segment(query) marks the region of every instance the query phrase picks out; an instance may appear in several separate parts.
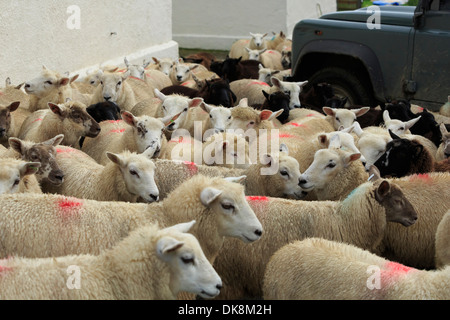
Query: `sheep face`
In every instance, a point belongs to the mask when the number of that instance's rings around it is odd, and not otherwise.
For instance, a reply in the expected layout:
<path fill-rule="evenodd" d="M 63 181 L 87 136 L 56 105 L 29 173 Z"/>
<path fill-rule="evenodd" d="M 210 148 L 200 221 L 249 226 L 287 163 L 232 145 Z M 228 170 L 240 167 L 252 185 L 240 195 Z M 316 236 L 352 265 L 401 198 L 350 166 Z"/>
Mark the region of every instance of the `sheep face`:
<path fill-rule="evenodd" d="M 175 80 L 176 84 L 180 84 L 186 81 L 190 78 L 192 70 L 198 67 L 198 65 L 191 65 L 177 62 L 174 65 L 171 71 L 172 76 L 171 78 Z"/>
<path fill-rule="evenodd" d="M 117 165 L 118 165 L 123 176 L 127 191 L 131 194 L 141 197 L 145 201 L 150 203 L 159 200 L 159 191 L 156 185 L 154 177 L 155 167 L 154 163 L 144 154 L 138 154 L 126 152 L 119 154 L 107 153 L 108 158 Z"/>
<path fill-rule="evenodd" d="M 157 67 L 157 71 L 158 70 L 169 76 L 173 67 L 174 63 L 174 62 L 172 59 L 168 58 L 158 59 L 153 57 L 153 59 Z"/>
<path fill-rule="evenodd" d="M 383 119 L 387 130 L 391 130 L 395 135 L 401 136 L 405 134 L 409 134 L 411 133 L 409 129 L 420 120 L 421 116 L 415 118 L 408 121 L 403 121 L 395 119 L 391 119 L 389 115 L 389 111 L 385 110 L 383 113 Z"/>
<path fill-rule="evenodd" d="M 448 132 L 444 123 L 441 123 L 440 128 L 440 129 L 442 136 L 442 142 L 440 146 L 440 148 L 442 148 L 444 154 L 444 158 L 449 158 L 450 156 L 450 133 Z"/>
<path fill-rule="evenodd" d="M 357 119 L 357 117 L 361 116 L 369 111 L 371 107 L 364 107 L 357 109 L 338 109 L 326 107 L 323 107 L 323 112 L 328 116 L 332 117 L 332 122 L 335 130 L 339 130 L 341 126 L 345 129 L 351 127 Z"/>
<path fill-rule="evenodd" d="M 31 94 L 39 97 L 43 97 L 56 88 L 62 87 L 70 84 L 71 80 L 70 78 L 62 76 L 58 73 L 48 69 L 44 65 L 41 75 L 31 80 L 26 82 L 24 87 L 27 94 Z"/>
<path fill-rule="evenodd" d="M 34 162 L 39 162 L 41 165 L 35 174 L 39 182 L 46 181 L 54 185 L 58 185 L 62 184 L 64 177 L 64 173 L 60 168 L 56 160 L 56 151 L 55 147 L 61 143 L 64 137 L 62 134 L 43 142 L 30 144 L 19 139 L 15 138 L 10 138 L 9 143 L 12 149 L 16 150 L 21 156 L 22 160 Z"/>
<path fill-rule="evenodd" d="M 264 38 L 267 36 L 267 33 L 264 34 L 260 33 L 250 33 L 251 37 L 251 41 L 257 49 L 261 49 L 266 47 L 266 43 Z"/>
<path fill-rule="evenodd" d="M 124 82 L 130 74 L 128 71 L 123 74 L 113 73 L 103 73 L 100 78 L 100 84 L 102 87 L 102 96 L 104 101 L 117 102 L 119 99 L 123 91 L 123 86 Z"/>
<path fill-rule="evenodd" d="M 204 160 L 207 165 L 217 165 L 232 168 L 238 168 L 245 169 L 249 167 L 251 163 L 249 153 L 249 146 L 247 141 L 243 136 L 229 132 L 220 132 L 222 133 L 217 133 L 211 136 L 205 141 L 203 154 Z"/>
<path fill-rule="evenodd" d="M 350 165 L 350 163 L 359 159 L 362 154 L 347 152 L 333 146 L 327 149 L 321 149 L 316 152 L 312 163 L 302 175 L 301 173 L 299 184 L 301 188 L 307 191 L 311 191 L 315 189 L 324 189 L 331 180 L 346 167 Z"/>
<path fill-rule="evenodd" d="M 217 222 L 219 235 L 225 237 L 236 237 L 247 243 L 255 241 L 261 237 L 263 230 L 262 226 L 246 199 L 244 191 L 244 186 L 237 183 L 245 178 L 245 176 L 237 178 L 230 178 L 218 179 L 218 183 L 207 187 L 201 191 L 200 197 L 201 203 L 215 213 L 215 217 Z"/>
<path fill-rule="evenodd" d="M 387 144 L 391 139 L 381 135 L 373 134 L 369 133 L 365 133 L 358 141 L 358 148 L 364 157 L 365 161 L 365 166 L 366 170 L 369 170 L 370 166 L 374 164 L 384 153 L 386 149 Z"/>
<path fill-rule="evenodd" d="M 199 106 L 203 102 L 203 98 L 198 98 L 190 99 L 184 96 L 175 94 L 171 95 L 165 95 L 159 91 L 160 90 L 155 89 L 155 94 L 162 102 L 161 107 L 163 112 L 164 118 L 175 118 L 167 126 L 167 130 L 170 134 L 177 129 L 183 128 L 188 115 L 189 109 L 190 108 Z"/>
<path fill-rule="evenodd" d="M 68 101 L 64 104 L 58 104 L 48 103 L 49 108 L 54 114 L 58 116 L 62 123 L 63 129 L 65 135 L 64 142 L 70 144 L 76 142 L 80 137 L 84 136 L 94 138 L 100 133 L 100 125 L 87 113 L 85 105 L 79 102 Z"/>
<path fill-rule="evenodd" d="M 0 194 L 10 194 L 19 192 L 19 185 L 24 177 L 28 175 L 34 174 L 40 168 L 40 163 L 36 162 L 25 162 L 20 160 L 8 159 L 0 159 L 0 167 L 2 168 L 0 172 Z"/>
<path fill-rule="evenodd" d="M 215 133 L 219 133 L 224 132 L 229 126 L 232 120 L 231 109 L 220 106 L 218 107 L 213 106 L 203 103 L 201 106 L 203 110 L 209 114 L 209 119 L 212 129 L 211 133 L 205 132 L 203 139 L 205 140 L 211 135 Z"/>
<path fill-rule="evenodd" d="M 181 291 L 193 293 L 205 299 L 209 299 L 218 295 L 222 286 L 222 281 L 206 257 L 197 239 L 191 234 L 187 233 L 195 221 L 186 223 L 178 224 L 159 231 L 156 246 L 156 253 L 159 259 L 167 263 L 170 270 L 170 289 L 175 295 Z"/>
<path fill-rule="evenodd" d="M 151 157 L 155 158 L 159 156 L 162 146 L 162 142 L 164 138 L 165 140 L 164 134 L 165 124 L 159 119 L 148 116 L 135 117 L 135 116 L 128 112 L 124 111 L 122 114 L 122 119 L 129 125 L 133 128 L 133 134 L 134 140 L 136 144 L 138 153 L 144 153 L 148 149 L 153 150 L 153 154 Z"/>
<path fill-rule="evenodd" d="M 9 105 L 8 106 L 4 106 L 0 105 L 0 141 L 5 139 L 7 136 L 10 130 L 11 124 L 11 112 L 14 112 L 19 107 L 20 103 L 20 102 L 16 101 L 18 102 L 13 102 Z"/>
<path fill-rule="evenodd" d="M 271 81 L 273 85 L 277 87 L 279 91 L 283 92 L 289 96 L 290 97 L 290 101 L 289 106 L 291 109 L 297 108 L 301 106 L 300 99 L 300 94 L 303 88 L 308 82 L 309 81 L 299 82 L 292 82 L 282 81 L 272 76 Z"/>
<path fill-rule="evenodd" d="M 279 70 L 272 70 L 269 68 L 264 68 L 260 63 L 258 72 L 259 76 L 258 81 L 264 82 L 270 85 L 272 85 L 271 78 L 274 75 L 280 72 Z"/>
<path fill-rule="evenodd" d="M 290 69 L 291 67 L 291 58 L 292 54 L 291 50 L 283 49 L 281 53 L 282 54 L 281 63 L 284 69 Z"/>
<path fill-rule="evenodd" d="M 124 61 L 128 71 L 130 72 L 130 76 L 133 77 L 143 80 L 145 80 L 146 75 L 145 77 L 146 68 L 149 66 L 150 62 L 146 62 L 145 59 L 142 65 L 136 65 L 130 64 L 126 58 L 125 57 Z"/>
<path fill-rule="evenodd" d="M 248 48 L 245 48 L 248 53 L 248 60 L 253 60 L 260 61 L 261 59 L 261 54 L 265 52 L 268 49 L 263 49 L 259 50 L 257 49 L 253 50 Z"/>

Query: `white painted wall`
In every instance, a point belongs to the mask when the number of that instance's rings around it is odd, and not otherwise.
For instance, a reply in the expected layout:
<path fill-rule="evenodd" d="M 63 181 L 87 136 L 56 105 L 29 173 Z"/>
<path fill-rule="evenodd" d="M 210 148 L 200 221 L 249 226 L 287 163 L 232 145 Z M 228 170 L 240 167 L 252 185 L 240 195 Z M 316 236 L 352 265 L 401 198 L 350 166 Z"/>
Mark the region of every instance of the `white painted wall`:
<path fill-rule="evenodd" d="M 125 56 L 132 62 L 142 63 L 144 58 L 169 56 L 174 58 L 178 56 L 178 44 L 172 40 L 172 0 L 133 0 L 129 1 L 103 0 L 0 0 L 0 86 L 2 86 L 6 77 L 10 77 L 14 85 L 32 79 L 39 74 L 43 64 L 49 68 L 61 72 L 68 71 L 72 74 L 81 72 L 80 76 L 84 75 L 84 71 L 93 67 L 98 67 L 100 63 L 122 64 Z M 67 12 L 68 7 L 74 5 L 79 6 L 80 29 L 71 29 L 67 26 L 76 26 L 76 12 Z"/>
<path fill-rule="evenodd" d="M 290 37 L 295 24 L 302 19 L 311 18 L 317 18 L 322 14 L 336 11 L 336 0 L 229 0 L 225 1 L 219 0 L 172 0 L 173 6 L 173 39 L 178 42 L 180 47 L 189 48 L 215 49 L 228 50 L 233 42 L 239 39 L 250 37 L 249 32 L 260 33 L 284 32 Z"/>

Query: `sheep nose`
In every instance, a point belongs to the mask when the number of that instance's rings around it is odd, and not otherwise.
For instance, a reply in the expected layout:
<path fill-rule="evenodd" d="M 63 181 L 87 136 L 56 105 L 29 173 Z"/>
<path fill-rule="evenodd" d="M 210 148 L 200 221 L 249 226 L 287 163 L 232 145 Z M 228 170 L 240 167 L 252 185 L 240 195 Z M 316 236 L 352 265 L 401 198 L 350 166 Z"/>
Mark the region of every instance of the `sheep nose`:
<path fill-rule="evenodd" d="M 107 101 L 108 101 L 112 98 L 109 96 L 104 96 L 104 100 Z"/>
<path fill-rule="evenodd" d="M 6 129 L 2 128 L 0 128 L 0 136 L 4 136 L 6 132 Z"/>
<path fill-rule="evenodd" d="M 158 201 L 159 199 L 159 195 L 150 194 L 150 196 L 154 201 Z"/>
<path fill-rule="evenodd" d="M 221 290 L 223 286 L 221 285 L 223 284 L 217 284 L 216 287 L 218 290 Z"/>
<path fill-rule="evenodd" d="M 177 80 L 180 81 L 182 80 L 182 77 L 181 76 L 177 76 Z"/>
<path fill-rule="evenodd" d="M 25 88 L 29 88 L 32 86 L 28 83 L 26 83 L 25 86 Z"/>
<path fill-rule="evenodd" d="M 299 181 L 299 185 L 303 185 L 307 183 L 308 182 L 304 179 L 301 179 L 300 177 Z"/>
<path fill-rule="evenodd" d="M 256 229 L 254 233 L 258 236 L 260 236 L 258 237 L 262 236 L 262 230 L 258 229 L 257 230 Z"/>
<path fill-rule="evenodd" d="M 64 175 L 62 174 L 57 174 L 56 176 L 55 174 L 55 179 L 60 180 L 62 182 L 64 178 Z"/>

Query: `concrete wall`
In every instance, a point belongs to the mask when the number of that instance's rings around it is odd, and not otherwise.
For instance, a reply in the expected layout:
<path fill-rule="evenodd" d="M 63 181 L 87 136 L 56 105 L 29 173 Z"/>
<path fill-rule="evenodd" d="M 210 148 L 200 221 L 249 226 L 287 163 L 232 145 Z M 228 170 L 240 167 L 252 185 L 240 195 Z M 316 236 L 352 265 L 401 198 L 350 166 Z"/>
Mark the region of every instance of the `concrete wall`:
<path fill-rule="evenodd" d="M 6 77 L 11 77 L 13 85 L 33 78 L 39 74 L 44 63 L 48 68 L 61 72 L 81 72 L 80 76 L 84 75 L 84 71 L 102 63 L 123 64 L 123 59 L 126 55 L 130 62 L 141 62 L 145 58 L 170 56 L 174 58 L 178 56 L 178 44 L 172 40 L 172 0 L 134 0 L 126 1 L 94 0 L 0 0 L 1 7 L 0 14 L 0 86 L 2 86 Z"/>
<path fill-rule="evenodd" d="M 290 36 L 295 25 L 298 21 L 307 18 L 316 18 L 323 14 L 336 11 L 336 0 L 243 0 L 229 0 L 225 1 L 217 0 L 172 0 L 173 6 L 173 39 L 178 42 L 180 47 L 189 48 L 215 49 L 228 50 L 235 40 L 250 37 L 249 32 L 260 33 L 284 32 Z"/>

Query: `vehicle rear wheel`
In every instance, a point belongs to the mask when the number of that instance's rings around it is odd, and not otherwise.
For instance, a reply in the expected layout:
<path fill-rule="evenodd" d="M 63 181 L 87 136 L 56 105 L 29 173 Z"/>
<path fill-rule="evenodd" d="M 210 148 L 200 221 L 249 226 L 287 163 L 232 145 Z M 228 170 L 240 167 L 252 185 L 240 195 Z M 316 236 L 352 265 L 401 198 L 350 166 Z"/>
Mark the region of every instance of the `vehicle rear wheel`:
<path fill-rule="evenodd" d="M 347 97 L 348 101 L 346 107 L 352 105 L 375 106 L 376 104 L 370 93 L 370 88 L 366 85 L 364 85 L 364 81 L 360 81 L 357 75 L 350 71 L 337 67 L 328 67 L 318 71 L 308 79 L 310 85 L 324 82 L 330 84 L 333 88 L 335 95 L 342 97 Z"/>

